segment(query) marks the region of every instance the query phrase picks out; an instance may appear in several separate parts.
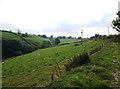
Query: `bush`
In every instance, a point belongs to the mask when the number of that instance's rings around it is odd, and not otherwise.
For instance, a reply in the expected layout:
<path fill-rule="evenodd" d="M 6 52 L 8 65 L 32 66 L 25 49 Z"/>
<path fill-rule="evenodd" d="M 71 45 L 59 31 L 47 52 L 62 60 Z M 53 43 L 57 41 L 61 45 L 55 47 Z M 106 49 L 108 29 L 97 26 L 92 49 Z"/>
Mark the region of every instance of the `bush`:
<path fill-rule="evenodd" d="M 75 44 L 75 46 L 79 46 L 79 44 Z"/>
<path fill-rule="evenodd" d="M 51 45 L 50 41 L 43 41 L 42 43 L 42 47 L 40 48 L 46 48 L 51 46 Z"/>
<path fill-rule="evenodd" d="M 90 59 L 87 52 L 83 53 L 82 55 L 74 56 L 72 60 L 72 61 L 65 65 L 66 69 L 66 71 L 69 71 L 73 68 L 75 68 L 82 65 L 90 62 Z"/>
<path fill-rule="evenodd" d="M 101 50 L 103 46 L 103 45 L 100 46 L 92 50 L 89 54 L 90 55 L 91 55 Z"/>
<path fill-rule="evenodd" d="M 61 45 L 67 45 L 71 43 L 61 43 L 63 44 L 58 44 Z"/>
<path fill-rule="evenodd" d="M 60 42 L 60 41 L 57 37 L 55 40 L 55 45 L 59 44 Z"/>

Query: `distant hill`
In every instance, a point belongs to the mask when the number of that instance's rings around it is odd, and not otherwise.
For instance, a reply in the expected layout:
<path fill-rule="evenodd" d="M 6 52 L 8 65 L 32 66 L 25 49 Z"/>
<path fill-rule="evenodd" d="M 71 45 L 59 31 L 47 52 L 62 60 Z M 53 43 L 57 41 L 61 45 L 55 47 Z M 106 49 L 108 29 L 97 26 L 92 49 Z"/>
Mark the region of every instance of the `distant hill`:
<path fill-rule="evenodd" d="M 41 36 L 29 35 L 26 37 L 25 38 L 26 40 L 32 44 L 33 44 L 38 48 L 45 48 L 50 46 L 51 44 L 49 39 L 40 37 Z"/>
<path fill-rule="evenodd" d="M 3 59 L 8 57 L 15 56 L 31 52 L 37 49 L 41 48 L 45 48 L 51 46 L 51 44 L 49 40 L 49 39 L 42 38 L 38 36 L 27 34 L 27 35 L 20 33 L 22 34 L 15 33 L 13 32 L 0 30 L 1 33 L 2 31 L 2 57 Z"/>

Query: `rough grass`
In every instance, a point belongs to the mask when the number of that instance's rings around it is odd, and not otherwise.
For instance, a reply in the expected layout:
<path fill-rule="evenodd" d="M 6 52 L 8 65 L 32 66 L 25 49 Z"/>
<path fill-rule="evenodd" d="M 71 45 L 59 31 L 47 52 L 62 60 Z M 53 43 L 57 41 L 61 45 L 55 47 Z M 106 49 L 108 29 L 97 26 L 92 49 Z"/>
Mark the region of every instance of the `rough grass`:
<path fill-rule="evenodd" d="M 117 59 L 118 52 L 117 43 L 112 42 L 108 44 L 108 45 L 98 52 L 91 56 L 90 55 L 91 61 L 90 63 L 78 68 L 72 70 L 68 72 L 62 76 L 57 80 L 52 83 L 49 87 L 78 87 L 82 89 L 107 89 L 112 88 L 109 86 L 114 86 L 115 88 L 116 82 L 116 81 L 113 75 L 113 73 L 117 72 L 118 68 Z"/>
<path fill-rule="evenodd" d="M 60 77 L 59 76 L 59 71 L 63 74 L 65 73 L 65 69 L 64 65 L 68 62 L 69 62 L 72 57 L 76 55 L 80 54 L 87 51 L 88 52 L 89 52 L 95 48 L 100 46 L 102 43 L 102 41 L 87 41 L 82 44 L 82 45 L 77 46 L 76 47 L 74 43 L 69 45 L 58 46 L 49 48 L 41 49 L 38 50 L 31 53 L 20 56 L 15 57 L 5 61 L 6 62 L 1 65 L 3 65 L 2 76 L 3 74 L 2 80 L 4 88 L 6 85 L 7 87 L 12 86 L 30 87 L 31 86 L 43 87 L 47 86 L 52 82 L 51 79 L 51 75 L 54 74 L 54 76 Z"/>
<path fill-rule="evenodd" d="M 99 87 L 101 87 L 100 89 L 104 89 L 102 88 L 106 89 L 108 80 L 114 78 L 111 76 L 109 76 L 105 69 L 101 67 L 93 66 L 95 67 L 87 66 L 88 67 L 84 66 L 80 68 L 77 68 L 69 72 L 68 72 L 63 76 L 56 81 L 53 82 L 50 87 L 78 87 L 84 89 L 84 88 L 87 89 L 85 88 L 89 89 L 93 89 L 97 87 L 97 89 L 99 89 Z M 93 72 L 96 70 L 101 71 L 99 72 L 100 76 Z M 107 78 L 103 80 L 103 78 L 101 74 L 105 74 L 104 75 L 102 75 L 106 77 Z M 108 78 L 110 79 L 107 79 Z"/>

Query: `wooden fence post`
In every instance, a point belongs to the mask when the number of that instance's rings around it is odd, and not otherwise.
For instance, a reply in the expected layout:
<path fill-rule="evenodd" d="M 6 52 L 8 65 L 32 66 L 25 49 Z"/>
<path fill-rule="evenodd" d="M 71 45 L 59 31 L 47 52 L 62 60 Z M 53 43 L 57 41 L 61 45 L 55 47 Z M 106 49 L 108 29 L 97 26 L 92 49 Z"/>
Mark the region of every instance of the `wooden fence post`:
<path fill-rule="evenodd" d="M 54 79 L 53 78 L 53 74 L 52 74 L 51 78 L 52 82 Z"/>

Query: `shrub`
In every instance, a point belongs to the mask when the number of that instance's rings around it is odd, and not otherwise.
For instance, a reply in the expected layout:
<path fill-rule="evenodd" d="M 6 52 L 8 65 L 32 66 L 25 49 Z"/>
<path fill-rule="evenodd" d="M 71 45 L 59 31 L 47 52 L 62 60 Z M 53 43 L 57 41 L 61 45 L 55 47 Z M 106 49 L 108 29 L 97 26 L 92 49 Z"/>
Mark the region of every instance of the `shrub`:
<path fill-rule="evenodd" d="M 63 44 L 58 44 L 61 45 L 67 45 L 71 43 L 61 43 Z"/>
<path fill-rule="evenodd" d="M 57 37 L 55 40 L 55 45 L 59 44 L 60 42 L 60 41 Z"/>
<path fill-rule="evenodd" d="M 90 62 L 90 59 L 87 52 L 84 53 L 80 55 L 76 56 L 73 57 L 72 61 L 65 65 L 66 69 L 66 71 L 69 71 L 73 68 L 75 68 L 82 65 Z"/>
<path fill-rule="evenodd" d="M 89 54 L 90 55 L 91 55 L 99 51 L 100 51 L 103 46 L 103 45 L 100 46 L 92 50 Z"/>
<path fill-rule="evenodd" d="M 50 41 L 43 41 L 41 45 L 42 45 L 41 48 L 46 48 L 51 46 L 51 45 Z"/>
<path fill-rule="evenodd" d="M 79 44 L 75 44 L 75 46 L 79 46 Z"/>

